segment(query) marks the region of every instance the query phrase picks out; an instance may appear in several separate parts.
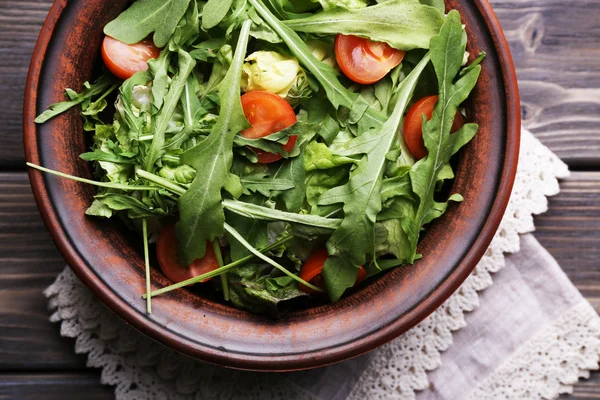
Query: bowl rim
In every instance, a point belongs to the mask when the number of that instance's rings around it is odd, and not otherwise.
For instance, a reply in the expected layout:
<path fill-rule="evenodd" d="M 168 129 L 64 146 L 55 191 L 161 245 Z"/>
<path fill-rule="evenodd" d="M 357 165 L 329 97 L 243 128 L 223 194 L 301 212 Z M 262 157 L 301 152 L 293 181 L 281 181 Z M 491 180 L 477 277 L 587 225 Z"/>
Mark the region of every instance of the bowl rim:
<path fill-rule="evenodd" d="M 387 326 L 353 342 L 324 350 L 317 356 L 302 360 L 274 360 L 267 356 L 257 356 L 242 360 L 233 365 L 231 357 L 217 350 L 206 347 L 201 349 L 193 346 L 180 336 L 135 311 L 130 305 L 114 294 L 98 276 L 86 266 L 82 257 L 72 246 L 68 238 L 64 235 L 56 212 L 49 200 L 48 188 L 42 174 L 29 168 L 28 173 L 34 196 L 44 222 L 57 246 L 67 263 L 81 280 L 112 310 L 124 320 L 145 334 L 180 352 L 217 364 L 241 369 L 263 371 L 288 371 L 305 369 L 327 365 L 362 354 L 390 341 L 419 323 L 445 302 L 460 286 L 473 270 L 489 246 L 499 226 L 509 201 L 516 174 L 519 155 L 521 121 L 520 102 L 516 72 L 509 46 L 499 22 L 488 0 L 474 0 L 494 44 L 501 69 L 506 98 L 507 122 L 507 139 L 504 157 L 504 163 L 497 195 L 487 219 L 478 236 L 464 258 L 435 291 L 403 316 Z M 55 0 L 47 16 L 35 46 L 27 78 L 24 100 L 23 123 L 25 155 L 28 162 L 36 162 L 39 157 L 34 119 L 37 111 L 37 93 L 39 80 L 48 48 L 56 25 L 69 0 Z"/>

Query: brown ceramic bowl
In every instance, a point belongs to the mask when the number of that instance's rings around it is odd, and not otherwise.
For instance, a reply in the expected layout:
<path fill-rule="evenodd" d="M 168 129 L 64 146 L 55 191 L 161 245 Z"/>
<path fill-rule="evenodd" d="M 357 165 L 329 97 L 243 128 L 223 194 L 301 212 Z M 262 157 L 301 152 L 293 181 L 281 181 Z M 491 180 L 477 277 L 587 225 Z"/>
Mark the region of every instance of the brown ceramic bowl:
<path fill-rule="evenodd" d="M 30 170 L 30 179 L 41 214 L 58 247 L 73 270 L 105 304 L 127 322 L 149 336 L 180 352 L 215 364 L 242 369 L 269 371 L 289 371 L 321 366 L 359 355 L 393 339 L 424 319 L 446 300 L 468 276 L 484 253 L 498 227 L 508 201 L 517 167 L 520 129 L 520 111 L 516 77 L 509 49 L 499 24 L 487 0 L 448 0 L 447 5 L 460 11 L 468 30 L 470 54 L 487 53 L 482 75 L 468 103 L 470 118 L 482 126 L 479 134 L 459 155 L 452 190 L 464 194 L 465 200 L 461 205 L 452 205 L 444 216 L 428 227 L 419 245 L 424 257 L 413 266 L 395 269 L 336 303 L 290 313 L 279 319 L 256 315 L 208 300 L 191 291 L 179 290 L 154 299 L 152 315 L 147 315 L 140 294 L 144 292 L 144 259 L 127 238 L 132 235 L 114 222 L 89 218 L 84 215 L 95 191 L 93 187 Z M 80 116 L 75 108 L 43 125 L 34 125 L 34 118 L 50 104 L 62 100 L 65 87 L 80 88 L 83 82 L 90 79 L 99 60 L 103 26 L 126 6 L 127 0 L 56 0 L 47 17 L 36 46 L 29 72 L 24 109 L 24 135 L 27 161 L 71 174 L 91 178 L 90 166 L 78 157 L 86 149 Z M 158 269 L 152 269 L 153 287 L 165 286 L 170 283 Z"/>

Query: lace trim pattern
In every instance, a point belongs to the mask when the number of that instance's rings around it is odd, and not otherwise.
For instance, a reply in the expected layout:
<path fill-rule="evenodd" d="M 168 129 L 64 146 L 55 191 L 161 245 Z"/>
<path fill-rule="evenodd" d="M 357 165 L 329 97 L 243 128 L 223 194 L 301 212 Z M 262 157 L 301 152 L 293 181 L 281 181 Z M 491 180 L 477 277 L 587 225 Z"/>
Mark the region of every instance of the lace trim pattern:
<path fill-rule="evenodd" d="M 583 301 L 569 310 L 529 341 L 469 396 L 467 400 L 486 400 L 503 399 L 507 400 L 536 399 L 553 399 L 564 393 L 572 393 L 574 384 L 581 378 L 588 378 L 590 369 L 597 369 L 600 356 L 600 321 L 595 310 L 587 301 Z"/>
<path fill-rule="evenodd" d="M 202 363 L 181 355 L 141 335 L 117 318 L 97 300 L 67 267 L 45 292 L 52 313 L 51 320 L 61 324 L 61 335 L 76 339 L 75 352 L 88 354 L 88 366 L 102 369 L 102 383 L 115 386 L 116 399 L 121 400 L 144 399 L 283 399 L 313 400 L 316 396 L 276 374 L 260 374 L 223 369 Z M 568 176 L 568 169 L 558 158 L 529 133 L 523 131 L 519 170 L 510 203 L 500 228 L 491 245 L 473 273 L 456 293 L 439 309 L 419 325 L 401 337 L 379 349 L 349 395 L 351 400 L 373 399 L 414 399 L 416 390 L 422 390 L 428 386 L 427 372 L 440 366 L 440 352 L 452 345 L 452 332 L 465 326 L 464 313 L 478 307 L 478 293 L 492 284 L 492 274 L 504 267 L 504 253 L 513 253 L 519 251 L 519 234 L 534 231 L 533 216 L 547 210 L 546 196 L 556 195 L 559 190 L 557 179 Z"/>

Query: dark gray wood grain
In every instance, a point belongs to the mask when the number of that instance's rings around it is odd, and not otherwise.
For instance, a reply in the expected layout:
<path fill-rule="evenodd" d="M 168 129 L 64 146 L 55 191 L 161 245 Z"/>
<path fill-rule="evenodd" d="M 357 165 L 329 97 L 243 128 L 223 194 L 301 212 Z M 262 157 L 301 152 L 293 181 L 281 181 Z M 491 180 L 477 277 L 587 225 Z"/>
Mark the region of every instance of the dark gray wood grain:
<path fill-rule="evenodd" d="M 524 125 L 530 129 L 547 145 L 571 166 L 586 167 L 598 167 L 600 160 L 600 138 L 598 134 L 600 122 L 600 0 L 579 0 L 566 2 L 561 0 L 491 0 L 511 47 L 517 71 L 521 93 Z"/>
<path fill-rule="evenodd" d="M 561 193 L 557 196 L 549 199 L 549 211 L 535 218 L 536 231 L 535 236 L 540 242 L 557 260 L 563 269 L 582 293 L 594 306 L 600 313 L 600 172 L 574 172 L 571 177 L 561 183 Z"/>
<path fill-rule="evenodd" d="M 0 280 L 0 370 L 54 369 L 76 369 L 85 367 L 85 360 L 83 356 L 75 356 L 73 351 L 74 341 L 59 336 L 59 327 L 49 322 L 46 300 L 42 293 L 64 267 L 64 261 L 56 249 L 38 214 L 26 173 L 0 173 L 0 263 L 2 267 Z"/>
<path fill-rule="evenodd" d="M 30 59 L 40 29 L 52 2 L 51 0 L 1 0 L 0 5 L 0 87 L 2 95 L 0 97 L 1 122 L 0 127 L 1 144 L 0 149 L 0 167 L 22 167 L 24 161 L 22 139 L 22 128 L 21 117 L 26 78 Z"/>
<path fill-rule="evenodd" d="M 88 370 L 87 372 L 75 373 L 40 373 L 18 374 L 6 374 L 0 375 L 0 400 L 74 400 L 101 400 L 114 399 L 114 393 L 112 387 L 101 385 L 99 381 L 99 372 Z"/>

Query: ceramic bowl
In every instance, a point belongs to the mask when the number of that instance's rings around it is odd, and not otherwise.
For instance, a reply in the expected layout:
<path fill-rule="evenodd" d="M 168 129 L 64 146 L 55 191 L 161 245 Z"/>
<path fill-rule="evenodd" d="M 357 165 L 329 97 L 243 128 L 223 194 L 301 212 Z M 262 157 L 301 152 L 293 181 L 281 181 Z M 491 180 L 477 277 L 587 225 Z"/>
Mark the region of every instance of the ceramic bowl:
<path fill-rule="evenodd" d="M 239 310 L 203 297 L 194 291 L 178 290 L 154 299 L 152 315 L 148 315 L 140 296 L 145 290 L 144 264 L 142 255 L 133 243 L 132 234 L 115 222 L 86 217 L 84 213 L 96 191 L 93 187 L 30 170 L 30 180 L 40 212 L 58 247 L 77 276 L 111 309 L 124 320 L 145 334 L 178 351 L 205 361 L 234 368 L 267 371 L 288 371 L 322 366 L 362 354 L 395 338 L 424 319 L 445 301 L 470 274 L 486 250 L 498 227 L 508 202 L 517 168 L 520 131 L 520 111 L 516 77 L 509 49 L 498 21 L 487 0 L 448 0 L 447 7 L 460 11 L 468 33 L 470 54 L 486 53 L 482 75 L 468 102 L 469 119 L 481 126 L 479 134 L 458 156 L 456 174 L 451 190 L 464 194 L 465 202 L 450 206 L 443 217 L 431 224 L 423 234 L 419 248 L 424 257 L 414 265 L 395 269 L 335 303 L 289 313 L 279 319 Z M 42 125 L 34 125 L 34 118 L 50 104 L 62 100 L 65 88 L 80 88 L 82 83 L 93 78 L 99 62 L 103 26 L 118 15 L 127 5 L 127 0 L 56 0 L 49 13 L 36 45 L 29 73 L 24 108 L 24 136 L 27 161 L 78 176 L 92 178 L 90 165 L 78 157 L 87 147 L 78 109 L 74 109 Z M 151 275 L 153 288 L 162 287 L 171 282 L 155 267 Z"/>

